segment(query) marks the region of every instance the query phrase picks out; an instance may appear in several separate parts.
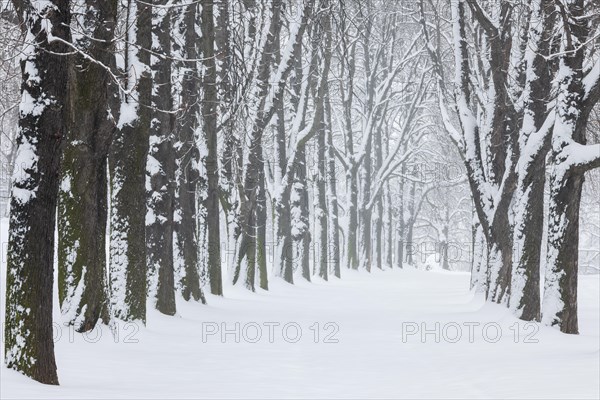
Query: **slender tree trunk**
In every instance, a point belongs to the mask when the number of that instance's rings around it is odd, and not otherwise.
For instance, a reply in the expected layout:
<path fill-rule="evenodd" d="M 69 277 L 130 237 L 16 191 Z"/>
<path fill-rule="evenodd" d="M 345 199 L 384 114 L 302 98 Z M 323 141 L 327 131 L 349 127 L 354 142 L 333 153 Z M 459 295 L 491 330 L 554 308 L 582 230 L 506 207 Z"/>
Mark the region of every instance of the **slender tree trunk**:
<path fill-rule="evenodd" d="M 372 149 L 370 137 L 365 151 L 366 153 L 363 163 L 364 166 L 361 178 L 362 184 L 362 202 L 361 209 L 359 213 L 360 219 L 360 231 L 361 235 L 359 245 L 361 258 L 360 263 L 361 267 L 370 272 L 372 264 L 371 254 L 372 242 L 372 226 L 371 222 L 372 218 L 372 214 L 371 210 L 367 205 L 371 196 L 371 176 L 372 168 L 371 149 Z"/>
<path fill-rule="evenodd" d="M 153 115 L 150 131 L 150 145 L 148 157 L 149 191 L 148 196 L 148 215 L 146 223 L 148 265 L 150 269 L 151 287 L 156 300 L 156 309 L 167 316 L 176 314 L 173 239 L 175 186 L 175 171 L 176 167 L 174 146 L 175 116 L 171 111 L 173 107 L 171 76 L 172 69 L 171 60 L 171 40 L 170 36 L 172 12 L 170 8 L 164 8 L 167 0 L 158 0 L 157 6 L 153 11 L 152 30 L 153 42 L 152 51 L 162 56 L 152 57 L 153 83 L 152 101 Z"/>
<path fill-rule="evenodd" d="M 213 9 L 213 0 L 203 0 L 201 20 L 203 49 L 202 54 L 204 62 L 203 90 L 204 96 L 202 105 L 203 129 L 208 153 L 205 159 L 205 163 L 208 179 L 208 190 L 206 202 L 208 233 L 208 270 L 211 289 L 211 293 L 218 295 L 223 295 L 223 288 L 221 272 L 220 241 L 219 176 L 217 140 L 217 106 L 219 102 L 217 88 L 217 74 L 215 56 L 215 31 Z"/>
<path fill-rule="evenodd" d="M 340 252 L 339 221 L 339 217 L 337 193 L 337 179 L 335 153 L 333 142 L 333 133 L 330 128 L 327 132 L 327 169 L 328 210 L 329 224 L 329 236 L 331 241 L 329 246 L 330 262 L 333 263 L 333 273 L 337 278 L 341 278 Z M 325 102 L 325 110 L 327 121 L 331 129 L 331 106 L 328 93 Z"/>
<path fill-rule="evenodd" d="M 257 220 L 256 235 L 256 260 L 259 276 L 259 285 L 261 289 L 268 290 L 267 262 L 266 243 L 267 208 L 266 194 L 264 170 L 260 175 L 259 187 L 257 197 L 257 205 L 256 216 Z"/>
<path fill-rule="evenodd" d="M 407 249 L 406 256 L 406 260 L 407 264 L 414 267 L 414 256 L 417 251 L 416 245 L 413 241 L 414 224 L 416 220 L 416 209 L 415 205 L 416 201 L 415 197 L 416 193 L 416 183 L 411 181 L 408 203 L 408 211 L 410 216 L 406 225 L 405 229 L 406 239 L 403 246 Z"/>
<path fill-rule="evenodd" d="M 18 146 L 16 162 L 23 170 L 14 177 L 11 199 L 6 285 L 5 359 L 7 367 L 18 371 L 42 383 L 58 385 L 54 351 L 52 320 L 53 294 L 54 234 L 59 185 L 60 161 L 67 129 L 65 116 L 69 58 L 61 54 L 68 53 L 71 49 L 57 41 L 49 42 L 49 35 L 70 42 L 70 8 L 68 0 L 55 0 L 43 3 L 39 9 L 30 2 L 15 2 L 16 9 L 22 15 L 28 41 L 24 47 L 20 62 L 22 77 Z"/>
<path fill-rule="evenodd" d="M 382 192 L 385 190 L 380 190 L 375 203 L 375 219 L 374 223 L 375 243 L 373 251 L 374 255 L 371 257 L 375 262 L 378 269 L 383 269 L 383 231 L 384 217 L 383 199 Z M 375 129 L 373 140 L 375 157 L 374 163 L 375 171 L 379 171 L 383 163 L 383 141 L 381 129 Z"/>
<path fill-rule="evenodd" d="M 399 189 L 398 214 L 397 216 L 398 220 L 397 227 L 397 257 L 396 264 L 398 268 L 402 269 L 404 265 L 405 232 L 404 201 L 404 190 L 405 186 L 403 177 L 406 172 L 406 164 L 403 164 L 402 169 L 402 173 L 400 178 Z"/>
<path fill-rule="evenodd" d="M 358 269 L 359 263 L 357 251 L 358 212 L 357 208 L 358 200 L 358 179 L 355 165 L 353 164 L 349 171 L 347 173 L 349 198 L 348 210 L 349 218 L 347 234 L 348 236 L 347 250 L 348 264 L 348 268 L 354 269 Z"/>
<path fill-rule="evenodd" d="M 375 234 L 375 246 L 373 250 L 374 254 L 374 258 L 376 263 L 376 267 L 383 270 L 383 203 L 381 199 L 379 199 L 376 204 L 377 214 L 375 218 L 375 228 L 374 226 Z"/>
<path fill-rule="evenodd" d="M 446 270 L 450 270 L 449 260 L 448 255 L 449 235 L 450 219 L 450 210 L 449 205 L 446 206 L 444 224 L 442 228 L 442 236 L 440 242 L 440 249 L 441 261 L 442 269 Z"/>
<path fill-rule="evenodd" d="M 391 190 L 389 181 L 388 181 L 386 189 L 387 230 L 386 244 L 386 266 L 389 268 L 393 268 L 393 251 L 394 247 L 393 236 L 393 211 Z"/>
<path fill-rule="evenodd" d="M 197 47 L 200 40 L 196 31 L 197 5 L 193 4 L 186 7 L 183 11 L 184 46 L 182 55 L 190 61 L 183 62 L 184 73 L 181 85 L 181 109 L 178 144 L 178 175 L 177 216 L 174 220 L 177 245 L 179 256 L 182 294 L 184 299 L 188 301 L 192 299 L 204 302 L 204 297 L 200 285 L 198 251 L 198 239 L 197 226 L 198 218 L 196 193 L 200 174 L 197 166 L 199 162 L 199 151 L 197 146 L 199 118 L 199 96 L 200 79 L 196 61 L 198 54 Z"/>
<path fill-rule="evenodd" d="M 323 280 L 328 280 L 328 263 L 329 259 L 328 250 L 328 244 L 329 238 L 328 233 L 328 229 L 326 181 L 327 177 L 326 148 L 326 137 L 329 136 L 330 126 L 326 125 L 325 113 L 321 122 L 321 128 L 318 134 L 318 178 L 317 186 L 318 196 L 318 207 L 316 211 L 319 227 L 319 275 Z"/>

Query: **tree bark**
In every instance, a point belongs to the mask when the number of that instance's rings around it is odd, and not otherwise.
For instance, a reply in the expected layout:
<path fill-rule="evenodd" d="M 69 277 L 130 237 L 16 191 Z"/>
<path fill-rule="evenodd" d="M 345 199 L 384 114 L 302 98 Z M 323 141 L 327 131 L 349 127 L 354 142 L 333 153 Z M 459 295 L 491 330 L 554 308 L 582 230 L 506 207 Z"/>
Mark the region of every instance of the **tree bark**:
<path fill-rule="evenodd" d="M 111 183 L 111 222 L 110 255 L 111 307 L 114 316 L 120 320 L 129 321 L 139 320 L 145 324 L 146 318 L 147 280 L 146 239 L 146 193 L 145 180 L 151 118 L 151 102 L 152 80 L 150 70 L 150 54 L 146 49 L 150 49 L 152 41 L 151 33 L 152 7 L 148 2 L 140 2 L 129 0 L 127 8 L 126 57 L 125 63 L 126 73 L 125 87 L 132 92 L 121 100 L 121 113 L 117 131 L 112 144 L 109 160 Z"/>
<path fill-rule="evenodd" d="M 329 257 L 328 252 L 328 244 L 329 238 L 328 233 L 328 229 L 326 181 L 327 177 L 326 150 L 326 137 L 329 136 L 330 127 L 326 123 L 325 115 L 323 115 L 322 121 L 320 121 L 321 126 L 318 135 L 318 178 L 317 176 L 318 206 L 316 212 L 320 229 L 319 232 L 319 275 L 322 279 L 327 280 L 329 275 L 328 266 Z M 323 101 L 327 101 L 325 98 Z"/>
<path fill-rule="evenodd" d="M 201 17 L 202 39 L 202 56 L 204 61 L 203 90 L 204 96 L 202 104 L 203 130 L 208 153 L 204 160 L 207 174 L 208 193 L 205 201 L 207 214 L 208 236 L 208 270 L 211 290 L 212 294 L 223 295 L 223 287 L 221 273 L 220 240 L 219 174 L 217 140 L 217 125 L 218 105 L 219 101 L 217 87 L 217 73 L 215 55 L 215 30 L 212 0 L 203 0 Z"/>
<path fill-rule="evenodd" d="M 561 71 L 556 108 L 556 118 L 552 136 L 550 162 L 550 193 L 545 284 L 542 321 L 547 325 L 558 326 L 563 333 L 578 334 L 577 297 L 579 234 L 579 212 L 585 171 L 600 167 L 600 145 L 595 145 L 596 149 L 585 149 L 587 124 L 590 113 L 600 98 L 600 78 L 597 74 L 593 80 L 585 82 L 586 76 L 583 71 L 586 49 L 581 43 L 585 43 L 591 33 L 589 24 L 580 22 L 586 13 L 583 0 L 576 0 L 562 6 L 561 11 L 566 37 L 562 42 L 559 71 Z"/>
<path fill-rule="evenodd" d="M 533 5 L 529 18 L 530 26 L 528 36 L 529 40 L 525 52 L 524 113 L 520 138 L 521 150 L 523 160 L 520 164 L 519 177 L 515 197 L 516 203 L 513 250 L 516 254 L 512 271 L 510 307 L 520 319 L 539 321 L 541 317 L 540 290 L 540 256 L 543 231 L 544 209 L 545 162 L 550 140 L 543 140 L 532 154 L 527 150 L 528 140 L 532 134 L 541 130 L 548 115 L 547 105 L 551 97 L 553 68 L 546 58 L 550 53 L 550 47 L 555 24 L 554 3 L 550 0 L 537 0 Z"/>
<path fill-rule="evenodd" d="M 337 198 L 337 184 L 338 182 L 335 158 L 335 151 L 333 143 L 333 135 L 332 128 L 327 131 L 327 174 L 328 208 L 330 243 L 329 247 L 330 261 L 333 265 L 333 272 L 335 277 L 341 278 L 340 247 L 338 199 Z M 325 102 L 325 110 L 326 116 L 330 129 L 331 127 L 331 105 L 328 92 Z"/>
<path fill-rule="evenodd" d="M 118 93 L 109 71 L 98 63 L 114 70 L 115 62 L 113 39 L 117 16 L 118 5 L 116 0 L 107 1 L 87 0 L 85 7 L 81 29 L 89 30 L 93 40 L 77 35 L 74 44 L 82 53 L 76 54 L 70 64 L 68 93 L 67 142 L 62 161 L 62 171 L 58 212 L 58 259 L 59 299 L 65 324 L 74 326 L 76 331 L 83 332 L 93 330 L 99 318 L 108 323 L 108 295 L 105 241 L 107 218 L 107 160 L 110 145 L 119 114 Z"/>
<path fill-rule="evenodd" d="M 23 17 L 26 31 L 26 42 L 21 60 L 22 82 L 17 157 L 16 164 L 22 168 L 21 173 L 14 177 L 11 199 L 6 285 L 5 359 L 7 367 L 18 371 L 42 383 L 58 385 L 54 350 L 52 320 L 53 292 L 54 234 L 59 185 L 60 161 L 63 149 L 63 142 L 67 132 L 66 121 L 68 69 L 69 57 L 63 55 L 71 50 L 60 41 L 50 40 L 50 36 L 65 41 L 70 41 L 70 5 L 68 0 L 47 1 L 39 10 L 30 1 L 13 3 Z"/>
<path fill-rule="evenodd" d="M 197 145 L 199 120 L 200 78 L 197 65 L 198 52 L 197 47 L 200 40 L 196 30 L 197 20 L 197 4 L 191 4 L 183 10 L 182 26 L 184 39 L 182 54 L 184 60 L 181 67 L 184 71 L 181 86 L 181 100 L 178 132 L 179 136 L 177 147 L 178 169 L 177 174 L 178 188 L 176 217 L 174 219 L 174 231 L 176 238 L 179 261 L 182 296 L 187 301 L 192 300 L 205 302 L 200 285 L 198 251 L 198 226 L 197 197 L 196 193 L 200 176 L 198 165 L 200 156 Z"/>
<path fill-rule="evenodd" d="M 156 302 L 155 306 L 157 310 L 166 315 L 176 314 L 173 239 L 175 187 L 175 171 L 176 167 L 174 146 L 175 116 L 173 112 L 173 103 L 171 79 L 172 69 L 170 36 L 172 11 L 165 7 L 167 0 L 157 0 L 152 19 L 153 56 L 151 66 L 153 73 L 152 106 L 153 116 L 150 129 L 150 142 L 147 171 L 149 176 L 148 215 L 146 219 L 147 251 L 148 265 L 150 270 L 151 290 Z"/>

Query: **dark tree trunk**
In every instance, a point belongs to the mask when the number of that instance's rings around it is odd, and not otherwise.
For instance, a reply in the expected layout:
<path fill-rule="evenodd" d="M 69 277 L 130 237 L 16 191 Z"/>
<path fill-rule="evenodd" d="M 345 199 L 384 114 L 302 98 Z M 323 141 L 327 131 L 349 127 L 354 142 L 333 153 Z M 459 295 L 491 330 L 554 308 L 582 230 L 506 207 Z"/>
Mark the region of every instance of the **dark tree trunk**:
<path fill-rule="evenodd" d="M 533 155 L 523 154 L 524 161 L 520 164 L 526 167 L 519 170 L 519 177 L 515 198 L 516 204 L 513 251 L 517 252 L 512 270 L 510 306 L 519 318 L 529 321 L 539 321 L 541 317 L 540 290 L 540 255 L 543 232 L 544 210 L 545 161 L 550 142 L 546 139 Z M 530 16 L 530 30 L 528 47 L 525 52 L 527 62 L 524 86 L 525 98 L 524 102 L 525 114 L 520 142 L 526 143 L 531 134 L 541 129 L 548 114 L 546 110 L 551 97 L 553 68 L 545 57 L 550 54 L 550 47 L 555 25 L 554 4 L 551 0 L 539 0 L 534 6 Z M 530 52 L 535 52 L 533 56 Z"/>
<path fill-rule="evenodd" d="M 150 129 L 150 144 L 148 158 L 148 169 L 150 188 L 148 195 L 148 214 L 146 230 L 148 264 L 156 303 L 156 309 L 167 316 L 176 314 L 173 241 L 175 186 L 175 171 L 176 167 L 174 146 L 175 134 L 175 115 L 171 112 L 173 105 L 171 78 L 172 73 L 171 48 L 171 41 L 170 37 L 172 10 L 161 7 L 167 4 L 166 0 L 159 0 L 153 11 L 152 30 L 153 42 L 152 51 L 160 56 L 152 57 L 153 84 L 152 99 L 153 117 Z"/>
<path fill-rule="evenodd" d="M 118 93 L 109 71 L 78 53 L 70 64 L 68 93 L 67 142 L 62 163 L 61 188 L 59 192 L 58 223 L 58 260 L 59 298 L 62 313 L 66 323 L 74 325 L 76 332 L 92 331 L 100 317 L 107 324 L 108 318 L 105 243 L 107 216 L 107 158 L 112 137 L 116 127 L 115 122 L 119 115 Z M 116 0 L 106 1 L 86 0 L 88 7 L 82 24 L 96 40 L 90 40 L 83 36 L 73 44 L 100 63 L 114 69 L 115 61 L 113 39 L 117 16 L 118 4 Z"/>
<path fill-rule="evenodd" d="M 550 194 L 548 252 L 548 265 L 549 269 L 546 274 L 546 286 L 544 302 L 544 321 L 550 325 L 558 325 L 563 333 L 578 334 L 577 294 L 578 257 L 579 243 L 579 209 L 584 178 L 583 174 L 574 174 L 561 179 L 553 174 L 550 179 Z M 558 154 L 553 154 L 554 158 Z"/>
<path fill-rule="evenodd" d="M 54 234 L 59 185 L 60 163 L 63 147 L 63 140 L 67 133 L 66 121 L 68 69 L 70 58 L 59 54 L 70 52 L 69 48 L 57 41 L 49 42 L 48 35 L 67 41 L 71 40 L 69 27 L 71 18 L 69 0 L 55 0 L 44 3 L 41 9 L 34 8 L 36 3 L 15 1 L 14 6 L 23 17 L 27 36 L 36 38 L 35 43 L 26 43 L 21 60 L 22 84 L 21 88 L 23 99 L 20 108 L 18 146 L 16 164 L 23 169 L 15 176 L 11 197 L 11 212 L 9 230 L 6 288 L 5 358 L 7 367 L 18 371 L 42 383 L 58 385 L 54 350 L 52 320 L 53 292 Z"/>
<path fill-rule="evenodd" d="M 121 109 L 127 111 L 120 116 L 119 128 L 114 137 L 109 158 L 111 181 L 111 235 L 110 256 L 111 308 L 115 317 L 128 321 L 134 320 L 146 322 L 147 277 L 146 242 L 146 194 L 145 181 L 151 117 L 151 102 L 152 80 L 150 72 L 150 52 L 143 50 L 151 47 L 152 39 L 151 34 L 152 6 L 146 3 L 129 0 L 127 10 L 128 25 L 125 63 L 127 75 L 126 87 L 133 92 L 122 100 Z"/>
<path fill-rule="evenodd" d="M 372 168 L 371 149 L 372 149 L 371 140 L 369 137 L 365 152 L 366 154 L 363 161 L 364 166 L 361 179 L 363 188 L 362 193 L 362 203 L 359 215 L 361 217 L 360 230 L 361 235 L 359 243 L 360 243 L 360 257 L 361 255 L 360 265 L 368 271 L 371 272 L 372 262 L 371 255 L 372 239 L 371 225 L 372 212 L 368 205 L 371 194 L 371 176 Z"/>
<path fill-rule="evenodd" d="M 359 265 L 359 261 L 357 253 L 357 242 L 358 220 L 358 212 L 357 208 L 358 202 L 358 180 L 356 166 L 353 164 L 347 174 L 348 182 L 348 187 L 350 199 L 348 207 L 349 220 L 347 233 L 348 237 L 347 250 L 348 264 L 348 268 L 354 269 L 358 269 Z"/>
<path fill-rule="evenodd" d="M 199 123 L 199 96 L 200 79 L 196 61 L 191 61 L 198 58 L 197 46 L 200 40 L 196 31 L 197 5 L 191 4 L 183 10 L 184 47 L 182 53 L 189 61 L 183 62 L 184 73 L 181 90 L 181 109 L 178 144 L 178 197 L 177 201 L 178 215 L 174 222 L 178 248 L 180 253 L 181 271 L 182 278 L 180 283 L 183 298 L 188 301 L 192 300 L 205 302 L 200 284 L 198 253 L 198 240 L 197 225 L 198 219 L 196 194 L 199 178 L 199 171 L 197 165 L 199 161 L 199 151 L 197 145 L 197 131 Z"/>
<path fill-rule="evenodd" d="M 256 216 L 257 220 L 256 233 L 256 261 L 258 269 L 259 279 L 259 285 L 261 289 L 268 290 L 267 262 L 266 243 L 267 208 L 265 181 L 264 171 L 261 172 L 259 179 L 259 186 L 257 196 L 257 205 Z"/>
<path fill-rule="evenodd" d="M 335 151 L 333 145 L 333 133 L 330 128 L 327 133 L 327 166 L 328 170 L 327 175 L 328 203 L 329 229 L 331 241 L 329 246 L 330 262 L 333 263 L 333 270 L 334 274 L 337 278 L 341 278 L 340 252 L 339 221 L 339 216 L 337 194 L 337 178 L 335 156 Z M 325 110 L 327 121 L 331 129 L 331 106 L 328 92 L 325 102 Z"/>
<path fill-rule="evenodd" d="M 591 111 L 600 98 L 600 80 L 596 78 L 592 85 L 585 81 L 583 68 L 586 50 L 580 43 L 585 43 L 592 31 L 589 24 L 578 22 L 584 19 L 586 12 L 583 0 L 575 0 L 567 4 L 563 11 L 569 15 L 568 23 L 565 21 L 568 40 L 562 42 L 560 65 L 559 69 L 561 73 L 556 108 L 556 118 L 552 138 L 552 149 L 550 159 L 552 165 L 549 184 L 550 189 L 546 268 L 542 319 L 545 324 L 558 326 L 563 333 L 578 334 L 578 317 L 577 312 L 578 292 L 579 211 L 585 172 L 591 169 L 600 167 L 600 153 L 587 157 L 580 147 L 586 144 L 586 135 L 588 119 Z M 571 159 L 578 152 L 583 160 Z"/>
<path fill-rule="evenodd" d="M 213 10 L 213 0 L 203 0 L 202 5 L 201 25 L 202 29 L 202 55 L 204 62 L 203 91 L 204 95 L 202 105 L 203 131 L 208 153 L 204 161 L 207 173 L 208 193 L 205 201 L 207 214 L 206 220 L 208 227 L 208 270 L 211 290 L 211 294 L 222 295 L 223 289 L 221 273 L 220 242 L 219 174 L 217 140 L 217 116 L 219 100 L 217 90 L 217 74 L 215 56 L 215 30 Z"/>
<path fill-rule="evenodd" d="M 404 265 L 405 232 L 404 205 L 404 190 L 405 186 L 403 177 L 406 172 L 406 164 L 403 164 L 401 177 L 399 179 L 399 197 L 397 213 L 397 219 L 398 219 L 396 236 L 397 248 L 397 255 L 396 264 L 398 268 L 402 269 Z"/>
<path fill-rule="evenodd" d="M 417 251 L 416 245 L 413 241 L 414 224 L 416 220 L 416 209 L 415 205 L 416 201 L 415 197 L 416 195 L 416 182 L 411 182 L 408 202 L 408 208 L 409 218 L 406 224 L 405 229 L 406 239 L 404 243 L 404 247 L 406 248 L 406 262 L 411 266 L 415 267 L 414 260 L 414 256 Z"/>
<path fill-rule="evenodd" d="M 329 259 L 328 250 L 328 244 L 329 240 L 328 231 L 327 203 L 326 192 L 327 166 L 325 154 L 326 154 L 326 137 L 329 137 L 330 126 L 326 124 L 325 113 L 321 122 L 321 126 L 318 135 L 318 175 L 317 180 L 318 202 L 317 217 L 320 230 L 319 235 L 319 276 L 325 280 L 328 280 L 328 263 Z M 322 101 L 328 101 L 324 99 Z"/>
<path fill-rule="evenodd" d="M 291 220 L 292 230 L 292 237 L 295 242 L 296 250 L 294 257 L 296 264 L 296 268 L 300 268 L 302 277 L 310 282 L 310 245 L 311 239 L 310 234 L 308 214 L 307 173 L 305 147 L 298 150 L 296 155 L 297 163 L 295 168 L 294 183 L 292 189 L 291 206 L 292 222 Z"/>
<path fill-rule="evenodd" d="M 393 211 L 391 190 L 389 181 L 388 180 L 386 191 L 386 200 L 387 222 L 387 231 L 386 244 L 387 242 L 386 251 L 386 266 L 389 268 L 393 268 L 393 251 L 394 247 L 393 236 Z"/>

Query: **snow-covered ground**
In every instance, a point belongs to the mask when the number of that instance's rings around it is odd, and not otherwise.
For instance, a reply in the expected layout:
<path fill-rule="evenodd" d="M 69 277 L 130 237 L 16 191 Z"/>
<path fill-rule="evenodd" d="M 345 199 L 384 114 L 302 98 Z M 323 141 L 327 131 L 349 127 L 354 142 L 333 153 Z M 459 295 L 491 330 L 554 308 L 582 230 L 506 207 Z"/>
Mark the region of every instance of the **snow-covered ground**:
<path fill-rule="evenodd" d="M 376 270 L 371 273 L 345 271 L 342 281 L 303 283 L 291 286 L 273 278 L 270 291 L 253 294 L 238 288 L 226 287 L 226 298 L 208 297 L 209 306 L 178 302 L 178 317 L 166 317 L 154 312 L 150 314 L 147 329 L 126 325 L 115 326 L 116 337 L 105 326 L 98 341 L 95 332 L 87 336 L 71 333 L 67 327 L 56 328 L 56 350 L 60 387 L 44 387 L 2 366 L 0 398 L 299 398 L 304 397 L 375 398 L 600 398 L 600 281 L 598 276 L 583 276 L 580 281 L 580 336 L 567 336 L 553 329 L 516 321 L 504 307 L 484 303 L 482 296 L 468 292 L 469 274 L 438 271 Z M 1 310 L 4 314 L 6 246 L 6 225 L 2 224 Z M 239 344 L 236 338 L 236 323 L 239 323 Z M 231 331 L 222 337 L 223 327 Z"/>

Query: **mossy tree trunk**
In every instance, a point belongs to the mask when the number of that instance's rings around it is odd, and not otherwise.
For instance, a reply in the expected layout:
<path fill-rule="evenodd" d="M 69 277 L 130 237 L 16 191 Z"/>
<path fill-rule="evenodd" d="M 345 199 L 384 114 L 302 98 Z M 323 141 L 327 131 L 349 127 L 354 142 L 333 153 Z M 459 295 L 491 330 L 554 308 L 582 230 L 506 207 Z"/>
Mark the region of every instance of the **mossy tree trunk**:
<path fill-rule="evenodd" d="M 11 200 L 6 286 L 5 360 L 7 367 L 18 371 L 42 383 L 58 385 L 54 350 L 52 321 L 53 293 L 54 234 L 59 184 L 59 169 L 64 139 L 67 133 L 66 122 L 68 69 L 69 57 L 61 54 L 68 53 L 70 49 L 59 40 L 49 41 L 49 36 L 70 42 L 70 5 L 68 0 L 54 0 L 43 3 L 41 8 L 29 1 L 14 1 L 15 8 L 23 18 L 26 40 L 21 59 L 22 82 L 17 156 L 16 162 L 23 170 L 14 177 Z"/>
<path fill-rule="evenodd" d="M 114 0 L 107 1 L 87 0 L 82 13 L 80 29 L 89 31 L 91 38 L 81 35 L 74 36 L 74 45 L 87 55 L 76 54 L 70 64 L 68 93 L 67 142 L 62 161 L 62 171 L 58 212 L 58 258 L 59 296 L 64 322 L 75 327 L 78 332 L 91 331 L 100 317 L 107 324 L 108 316 L 105 245 L 107 214 L 107 159 L 110 145 L 116 126 L 115 120 L 119 114 L 118 93 L 109 71 L 95 62 L 89 61 L 88 56 L 110 68 L 114 68 L 115 62 L 113 37 L 117 16 L 118 2 Z"/>

